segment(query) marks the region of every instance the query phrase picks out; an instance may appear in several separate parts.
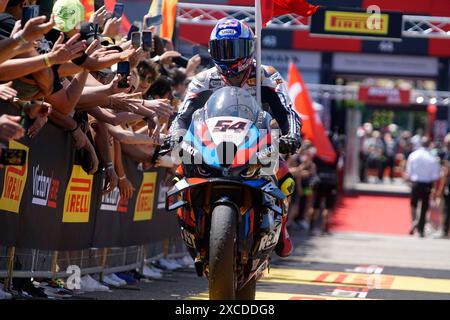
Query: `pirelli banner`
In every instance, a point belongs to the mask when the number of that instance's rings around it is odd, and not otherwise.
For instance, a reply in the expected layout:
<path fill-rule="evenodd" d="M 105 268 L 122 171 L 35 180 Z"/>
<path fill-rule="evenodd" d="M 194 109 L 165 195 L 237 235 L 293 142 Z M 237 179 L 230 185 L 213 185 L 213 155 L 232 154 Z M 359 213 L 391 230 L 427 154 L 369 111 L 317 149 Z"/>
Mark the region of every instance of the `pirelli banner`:
<path fill-rule="evenodd" d="M 144 244 L 178 235 L 176 215 L 167 213 L 158 198 L 164 200 L 164 193 L 167 187 L 163 185 L 166 174 L 161 170 L 157 171 L 143 172 L 135 161 L 125 158 L 126 174 L 136 190 L 130 200 L 121 199 L 118 188 L 108 195 L 101 195 L 104 178 L 102 174 L 88 175 L 79 164 L 81 154 L 72 148 L 71 137 L 49 122 L 34 139 L 25 138 L 19 142 L 11 141 L 8 147 L 27 150 L 27 163 L 23 166 L 9 166 L 0 170 L 0 245 L 49 250 L 76 250 L 93 247 L 112 247 Z"/>
<path fill-rule="evenodd" d="M 316 35 L 338 37 L 355 37 L 361 39 L 371 39 L 380 40 L 384 39 L 394 41 L 401 41 L 402 37 L 402 32 L 403 14 L 400 12 L 381 12 L 379 6 L 371 6 L 366 10 L 362 10 L 346 8 L 339 8 L 321 7 L 311 18 L 310 31 L 311 35 Z"/>
<path fill-rule="evenodd" d="M 168 189 L 167 173 L 165 169 L 154 170 L 143 172 L 135 161 L 125 157 L 123 160 L 128 178 L 136 189 L 131 199 L 122 199 L 119 190 L 115 189 L 112 193 L 101 197 L 101 202 L 97 211 L 93 244 L 94 247 L 118 247 L 129 246 L 139 244 L 144 244 L 179 235 L 179 232 L 176 215 L 172 213 L 168 213 L 164 208 L 165 200 L 165 194 Z"/>

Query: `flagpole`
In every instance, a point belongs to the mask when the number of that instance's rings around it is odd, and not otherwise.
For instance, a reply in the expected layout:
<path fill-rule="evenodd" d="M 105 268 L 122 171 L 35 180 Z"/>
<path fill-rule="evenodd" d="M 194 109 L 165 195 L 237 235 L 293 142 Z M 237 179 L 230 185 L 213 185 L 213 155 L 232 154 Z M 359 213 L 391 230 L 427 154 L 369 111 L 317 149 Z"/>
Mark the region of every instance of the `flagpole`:
<path fill-rule="evenodd" d="M 262 79 L 261 68 L 262 52 L 261 54 L 262 42 L 262 19 L 261 4 L 261 0 L 255 0 L 255 23 L 256 45 L 256 97 L 257 101 L 260 106 L 262 105 L 261 88 L 261 81 Z"/>
<path fill-rule="evenodd" d="M 157 0 L 157 6 L 156 15 L 160 15 L 162 14 L 163 0 Z M 161 27 L 161 25 L 157 25 L 159 26 L 156 26 L 156 30 L 155 30 L 157 35 L 160 35 Z"/>

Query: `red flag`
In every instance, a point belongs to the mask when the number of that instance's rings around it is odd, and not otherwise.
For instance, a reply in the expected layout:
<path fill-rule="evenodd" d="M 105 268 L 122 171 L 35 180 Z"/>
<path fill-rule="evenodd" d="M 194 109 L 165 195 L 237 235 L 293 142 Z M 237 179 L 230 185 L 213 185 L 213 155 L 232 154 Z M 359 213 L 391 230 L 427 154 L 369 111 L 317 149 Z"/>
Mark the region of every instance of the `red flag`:
<path fill-rule="evenodd" d="M 90 18 L 94 11 L 94 0 L 81 0 L 81 2 L 83 5 L 85 9 L 85 21 L 89 21 Z"/>
<path fill-rule="evenodd" d="M 310 4 L 305 0 L 261 0 L 261 5 L 263 25 L 265 26 L 273 17 L 293 13 L 297 14 L 301 16 L 308 17 L 314 14 L 318 10 L 320 6 L 315 6 Z"/>
<path fill-rule="evenodd" d="M 163 23 L 161 26 L 159 35 L 163 38 L 167 39 L 172 40 L 174 31 L 175 30 L 177 11 L 178 0 L 163 0 L 162 5 L 162 14 L 164 18 Z M 153 1 L 150 8 L 149 13 L 152 17 L 157 15 L 157 1 Z"/>
<path fill-rule="evenodd" d="M 294 104 L 294 108 L 302 120 L 302 132 L 304 137 L 312 141 L 317 151 L 317 156 L 324 161 L 332 163 L 336 162 L 336 153 L 327 135 L 324 127 L 314 108 L 307 89 L 299 72 L 293 63 L 290 62 L 288 78 L 288 86 L 289 94 Z"/>

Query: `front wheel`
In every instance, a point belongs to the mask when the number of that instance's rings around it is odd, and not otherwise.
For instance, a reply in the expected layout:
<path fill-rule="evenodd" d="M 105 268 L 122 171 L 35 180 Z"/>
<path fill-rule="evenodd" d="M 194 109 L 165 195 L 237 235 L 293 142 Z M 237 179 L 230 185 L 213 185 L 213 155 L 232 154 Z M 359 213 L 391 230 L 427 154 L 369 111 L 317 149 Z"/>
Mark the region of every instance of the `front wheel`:
<path fill-rule="evenodd" d="M 211 300 L 235 300 L 236 284 L 237 282 L 235 273 L 236 247 L 236 226 L 237 212 L 232 206 L 226 205 L 217 205 L 212 212 L 209 251 L 209 296 Z"/>

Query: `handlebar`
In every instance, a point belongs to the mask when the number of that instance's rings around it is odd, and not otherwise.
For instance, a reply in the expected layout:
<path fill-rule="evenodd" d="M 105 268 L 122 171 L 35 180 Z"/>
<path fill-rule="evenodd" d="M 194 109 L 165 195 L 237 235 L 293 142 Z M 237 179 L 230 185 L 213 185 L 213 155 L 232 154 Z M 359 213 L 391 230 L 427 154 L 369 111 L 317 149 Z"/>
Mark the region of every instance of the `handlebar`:
<path fill-rule="evenodd" d="M 172 150 L 169 145 L 157 145 L 155 148 L 155 150 L 151 160 L 152 164 L 156 164 L 156 162 L 158 159 L 158 158 L 166 155 L 172 151 Z"/>

